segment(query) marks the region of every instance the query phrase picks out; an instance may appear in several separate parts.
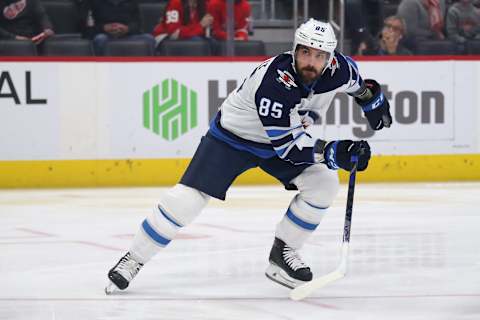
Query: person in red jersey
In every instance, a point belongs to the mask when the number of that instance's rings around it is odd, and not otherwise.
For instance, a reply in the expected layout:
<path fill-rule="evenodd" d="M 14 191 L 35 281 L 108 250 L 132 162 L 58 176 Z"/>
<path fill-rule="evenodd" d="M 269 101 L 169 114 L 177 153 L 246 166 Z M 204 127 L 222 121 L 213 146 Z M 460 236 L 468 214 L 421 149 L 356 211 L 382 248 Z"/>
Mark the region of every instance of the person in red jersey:
<path fill-rule="evenodd" d="M 227 0 L 210 0 L 208 6 L 208 12 L 213 16 L 214 20 L 213 22 L 212 37 L 218 40 L 226 40 L 227 38 L 226 26 L 227 22 Z M 248 30 L 249 20 L 251 13 L 251 8 L 249 2 L 246 0 L 235 0 L 234 9 L 235 22 L 234 31 L 234 40 L 248 40 Z"/>
<path fill-rule="evenodd" d="M 170 0 L 165 10 L 165 14 L 160 23 L 154 27 L 153 34 L 158 43 L 167 36 L 171 39 L 193 39 L 206 36 L 207 31 L 213 23 L 213 16 L 207 12 L 206 0 Z"/>

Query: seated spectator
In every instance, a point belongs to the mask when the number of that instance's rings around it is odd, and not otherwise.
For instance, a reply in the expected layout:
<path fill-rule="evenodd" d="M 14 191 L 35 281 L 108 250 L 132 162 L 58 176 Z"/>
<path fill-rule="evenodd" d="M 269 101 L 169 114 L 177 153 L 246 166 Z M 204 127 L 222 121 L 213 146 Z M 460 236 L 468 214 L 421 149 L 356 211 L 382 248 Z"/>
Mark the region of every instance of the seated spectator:
<path fill-rule="evenodd" d="M 446 38 L 443 31 L 444 27 L 444 19 L 446 12 L 446 5 L 445 0 L 402 0 L 398 8 L 397 15 L 404 19 L 407 28 L 406 36 L 412 43 L 412 48 L 420 41 L 428 39 L 431 40 L 442 40 Z"/>
<path fill-rule="evenodd" d="M 227 38 L 226 26 L 227 14 L 227 9 L 226 0 L 210 0 L 208 4 L 208 11 L 213 17 L 213 21 L 212 38 L 219 40 L 226 40 Z M 251 13 L 251 8 L 249 2 L 246 0 L 235 0 L 234 5 L 234 15 L 235 19 L 234 32 L 234 40 L 248 40 L 248 35 L 249 21 Z"/>
<path fill-rule="evenodd" d="M 170 0 L 165 10 L 165 13 L 160 23 L 154 27 L 153 34 L 157 44 L 167 36 L 171 39 L 199 39 L 206 36 L 209 36 L 208 33 L 213 22 L 213 18 L 211 14 L 207 13 L 206 2 L 205 0 Z"/>
<path fill-rule="evenodd" d="M 385 19 L 383 27 L 379 35 L 379 39 L 377 43 L 373 43 L 371 47 L 367 47 L 367 45 L 363 43 L 359 49 L 359 54 L 368 55 L 412 55 L 412 52 L 406 48 L 400 43 L 405 33 L 405 24 L 402 18 L 395 16 L 390 16 Z"/>
<path fill-rule="evenodd" d="M 88 6 L 92 13 L 94 33 L 93 43 L 94 49 L 96 55 L 103 55 L 105 46 L 107 42 L 113 39 L 123 39 L 142 40 L 150 44 L 153 50 L 154 44 L 154 39 L 151 34 L 143 33 L 140 29 L 139 9 L 137 0 L 89 0 Z"/>
<path fill-rule="evenodd" d="M 74 0 L 77 7 L 78 13 L 78 22 L 79 26 L 78 28 L 84 38 L 93 39 L 95 32 L 95 23 L 94 21 L 90 3 L 90 0 Z"/>
<path fill-rule="evenodd" d="M 462 0 L 452 5 L 449 9 L 447 14 L 446 25 L 447 35 L 449 39 L 459 44 L 463 44 L 469 40 L 480 40 L 480 9 L 475 7 L 472 0 Z"/>
<path fill-rule="evenodd" d="M 298 1 L 298 8 L 299 20 L 305 20 L 310 17 L 319 20 L 324 21 L 328 20 L 329 5 L 328 1 L 310 0 L 306 1 Z M 274 17 L 271 16 L 268 18 L 273 19 L 271 18 L 282 20 L 289 19 L 293 19 L 293 13 L 294 1 L 290 0 L 275 0 L 275 8 Z M 266 8 L 267 14 L 270 13 L 272 1 L 266 1 Z M 304 7 L 305 2 L 306 3 L 309 11 L 308 17 L 303 17 Z"/>
<path fill-rule="evenodd" d="M 367 47 L 371 47 L 373 43 L 373 38 L 369 30 L 367 23 L 366 5 L 365 1 L 357 0 L 345 0 L 345 20 L 349 22 L 345 26 L 348 36 L 352 39 L 351 50 L 354 53 L 361 55 L 363 50 Z"/>
<path fill-rule="evenodd" d="M 40 0 L 0 0 L 0 39 L 11 39 L 32 41 L 37 44 L 39 44 L 54 34 L 51 21 L 47 15 L 43 6 Z"/>

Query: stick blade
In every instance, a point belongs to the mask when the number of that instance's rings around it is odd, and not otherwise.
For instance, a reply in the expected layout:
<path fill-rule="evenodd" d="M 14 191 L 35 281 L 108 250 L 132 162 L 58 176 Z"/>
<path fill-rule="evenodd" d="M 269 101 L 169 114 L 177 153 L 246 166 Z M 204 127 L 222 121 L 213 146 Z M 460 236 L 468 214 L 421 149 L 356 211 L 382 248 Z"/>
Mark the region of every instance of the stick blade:
<path fill-rule="evenodd" d="M 290 293 L 290 298 L 296 301 L 301 300 L 309 296 L 316 290 L 328 285 L 328 284 L 344 277 L 346 274 L 339 271 L 334 271 L 326 275 L 315 279 L 311 281 L 301 285 L 293 289 Z"/>

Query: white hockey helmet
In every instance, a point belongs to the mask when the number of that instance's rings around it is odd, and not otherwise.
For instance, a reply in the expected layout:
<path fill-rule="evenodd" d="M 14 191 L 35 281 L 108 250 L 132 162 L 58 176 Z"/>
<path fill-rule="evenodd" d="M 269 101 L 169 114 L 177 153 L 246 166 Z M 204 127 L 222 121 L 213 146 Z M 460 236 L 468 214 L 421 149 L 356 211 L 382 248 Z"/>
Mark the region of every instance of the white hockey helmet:
<path fill-rule="evenodd" d="M 326 67 L 330 66 L 330 64 L 334 56 L 334 51 L 337 45 L 337 40 L 333 28 L 330 23 L 320 21 L 310 18 L 309 20 L 298 27 L 295 33 L 293 48 L 293 52 L 294 54 L 298 44 L 317 49 L 330 53 L 329 60 Z"/>

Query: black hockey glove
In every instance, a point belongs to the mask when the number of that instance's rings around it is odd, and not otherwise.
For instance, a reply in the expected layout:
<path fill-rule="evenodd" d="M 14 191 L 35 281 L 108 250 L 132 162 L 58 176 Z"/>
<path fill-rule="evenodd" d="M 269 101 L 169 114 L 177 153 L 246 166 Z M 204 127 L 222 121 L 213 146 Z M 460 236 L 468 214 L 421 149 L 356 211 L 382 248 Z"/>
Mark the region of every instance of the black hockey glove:
<path fill-rule="evenodd" d="M 380 130 L 385 127 L 389 128 L 392 123 L 392 118 L 390 112 L 390 108 L 388 100 L 385 97 L 378 82 L 372 79 L 365 79 L 364 81 L 366 86 L 371 92 L 373 96 L 367 100 L 363 100 L 359 97 L 355 97 L 355 101 L 361 106 L 368 121 L 370 126 L 373 130 Z"/>
<path fill-rule="evenodd" d="M 325 142 L 321 140 L 317 140 L 313 151 L 317 153 L 323 151 L 324 162 L 329 169 L 335 170 L 340 168 L 349 171 L 353 168 L 352 156 L 358 156 L 358 165 L 357 167 L 358 171 L 362 171 L 366 169 L 371 156 L 370 146 L 367 141 L 363 140 L 359 141 L 346 140 L 330 141 L 325 146 Z"/>

